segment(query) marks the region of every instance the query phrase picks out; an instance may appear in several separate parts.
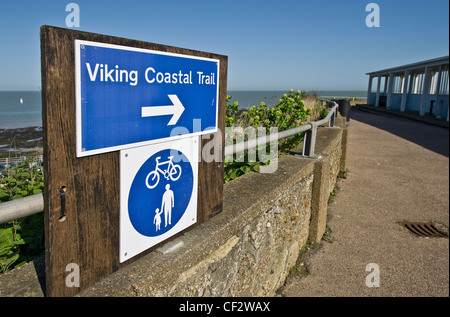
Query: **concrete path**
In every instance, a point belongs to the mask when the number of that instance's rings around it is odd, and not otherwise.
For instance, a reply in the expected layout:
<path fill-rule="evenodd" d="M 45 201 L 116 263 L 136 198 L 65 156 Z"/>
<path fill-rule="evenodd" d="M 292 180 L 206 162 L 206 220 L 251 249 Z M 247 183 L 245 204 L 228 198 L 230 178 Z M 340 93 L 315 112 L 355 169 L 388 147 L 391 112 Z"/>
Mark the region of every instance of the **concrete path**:
<path fill-rule="evenodd" d="M 347 178 L 339 181 L 339 191 L 329 209 L 328 225 L 331 229 L 332 243 L 322 241 L 319 248 L 311 252 L 304 264 L 308 266 L 309 274 L 302 277 L 289 277 L 280 294 L 287 297 L 347 296 L 449 296 L 449 238 L 427 238 L 415 236 L 398 223 L 405 221 L 429 221 L 449 227 L 449 130 L 402 118 L 381 116 L 352 110 L 349 134 L 347 161 Z M 366 278 L 370 274 L 368 281 L 373 283 L 375 271 L 372 266 L 366 271 L 368 263 L 375 263 L 379 269 L 379 287 L 367 287 Z"/>

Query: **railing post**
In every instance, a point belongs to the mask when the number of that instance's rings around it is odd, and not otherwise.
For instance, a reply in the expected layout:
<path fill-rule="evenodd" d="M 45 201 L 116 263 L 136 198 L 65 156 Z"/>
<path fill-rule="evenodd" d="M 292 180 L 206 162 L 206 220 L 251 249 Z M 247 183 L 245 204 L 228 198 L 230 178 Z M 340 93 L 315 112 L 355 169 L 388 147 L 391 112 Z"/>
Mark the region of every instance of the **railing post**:
<path fill-rule="evenodd" d="M 334 111 L 333 115 L 330 117 L 329 126 L 330 127 L 334 127 L 335 121 L 336 111 Z"/>
<path fill-rule="evenodd" d="M 310 130 L 306 131 L 304 139 L 303 150 L 303 156 L 307 156 L 312 157 L 315 155 L 315 146 L 317 131 L 317 126 L 314 122 L 310 122 L 311 128 Z"/>

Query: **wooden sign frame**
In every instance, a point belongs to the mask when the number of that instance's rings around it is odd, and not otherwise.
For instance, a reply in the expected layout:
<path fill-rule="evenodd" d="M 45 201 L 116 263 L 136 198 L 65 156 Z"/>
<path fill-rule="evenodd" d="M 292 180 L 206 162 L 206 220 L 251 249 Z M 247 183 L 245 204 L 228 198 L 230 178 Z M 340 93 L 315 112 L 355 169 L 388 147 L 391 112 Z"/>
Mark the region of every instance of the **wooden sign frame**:
<path fill-rule="evenodd" d="M 75 63 L 74 45 L 75 39 L 99 42 L 187 55 L 219 59 L 220 65 L 218 124 L 219 132 L 203 137 L 201 148 L 216 149 L 213 162 L 206 161 L 200 158 L 199 167 L 197 225 L 205 221 L 222 211 L 223 191 L 223 149 L 226 105 L 227 70 L 227 56 L 168 46 L 140 41 L 49 26 L 41 26 L 42 113 L 43 117 L 45 186 L 44 195 L 46 262 L 46 296 L 72 296 L 135 260 L 154 250 L 156 246 L 123 263 L 119 263 L 119 230 L 120 196 L 119 167 L 120 151 L 78 158 L 76 152 L 76 132 Z M 70 282 L 73 273 L 79 273 L 79 284 Z"/>

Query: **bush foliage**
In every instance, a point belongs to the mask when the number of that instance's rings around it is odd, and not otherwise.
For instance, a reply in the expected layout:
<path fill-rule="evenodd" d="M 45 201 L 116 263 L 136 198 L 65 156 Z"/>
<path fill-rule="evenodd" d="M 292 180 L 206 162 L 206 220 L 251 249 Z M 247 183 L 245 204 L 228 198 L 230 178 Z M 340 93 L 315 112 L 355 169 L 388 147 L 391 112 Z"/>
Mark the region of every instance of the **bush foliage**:
<path fill-rule="evenodd" d="M 24 264 L 44 254 L 44 241 L 43 214 L 42 213 L 9 222 L 0 225 L 0 274 L 4 273 L 14 268 Z M 0 173 L 0 202 L 3 202 L 24 197 L 29 195 L 38 194 L 42 192 L 44 188 L 43 177 L 43 167 L 32 161 L 25 161 L 17 164 L 13 164 L 7 168 L 3 167 Z"/>
<path fill-rule="evenodd" d="M 237 101 L 230 102 L 232 96 L 227 96 L 226 123 L 226 127 L 240 127 L 244 128 L 248 127 L 261 128 L 265 128 L 268 135 L 270 128 L 277 128 L 279 132 L 297 127 L 307 123 L 308 117 L 311 113 L 311 109 L 305 107 L 303 99 L 309 96 L 307 93 L 299 90 L 295 91 L 291 89 L 288 93 L 284 94 L 282 98 L 278 100 L 278 103 L 272 107 L 268 107 L 263 101 L 258 106 L 254 105 L 247 110 L 239 110 L 239 105 Z M 247 151 L 243 154 L 236 154 L 236 156 L 241 155 L 239 161 L 234 156 L 232 162 L 225 162 L 224 167 L 224 181 L 225 183 L 238 177 L 250 171 L 259 171 L 260 166 L 269 163 L 260 161 L 254 162 L 248 159 L 251 155 Z M 303 139 L 304 132 L 278 141 L 278 156 L 296 147 Z M 247 140 L 246 135 L 243 140 Z M 244 159 L 241 158 L 244 154 Z"/>

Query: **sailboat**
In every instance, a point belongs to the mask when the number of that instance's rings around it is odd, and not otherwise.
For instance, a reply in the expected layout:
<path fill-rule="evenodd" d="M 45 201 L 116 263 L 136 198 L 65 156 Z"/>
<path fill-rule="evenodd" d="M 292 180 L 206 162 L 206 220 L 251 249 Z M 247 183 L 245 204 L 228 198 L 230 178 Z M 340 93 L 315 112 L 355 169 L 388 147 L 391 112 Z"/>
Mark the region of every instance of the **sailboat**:
<path fill-rule="evenodd" d="M 19 104 L 23 104 L 23 98 L 20 98 L 19 102 L 21 103 Z"/>

